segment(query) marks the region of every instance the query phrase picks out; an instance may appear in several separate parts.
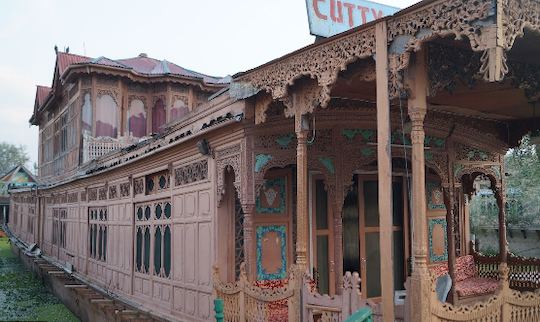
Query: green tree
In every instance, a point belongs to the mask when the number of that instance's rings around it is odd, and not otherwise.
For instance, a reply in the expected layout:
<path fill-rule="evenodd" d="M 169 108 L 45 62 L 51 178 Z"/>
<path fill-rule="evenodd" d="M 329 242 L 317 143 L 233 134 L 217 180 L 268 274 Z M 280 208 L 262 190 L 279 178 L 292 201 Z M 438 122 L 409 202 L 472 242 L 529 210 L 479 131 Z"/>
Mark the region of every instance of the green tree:
<path fill-rule="evenodd" d="M 20 164 L 26 164 L 29 160 L 25 147 L 21 145 L 17 146 L 6 142 L 0 142 L 0 174 L 4 174 L 16 166 Z"/>
<path fill-rule="evenodd" d="M 507 219 L 509 226 L 519 226 L 523 227 L 540 225 L 540 158 L 537 146 L 530 144 L 530 138 L 525 135 L 519 147 L 509 151 L 505 158 L 505 167 L 508 174 L 506 182 L 506 187 L 509 203 L 507 210 Z"/>

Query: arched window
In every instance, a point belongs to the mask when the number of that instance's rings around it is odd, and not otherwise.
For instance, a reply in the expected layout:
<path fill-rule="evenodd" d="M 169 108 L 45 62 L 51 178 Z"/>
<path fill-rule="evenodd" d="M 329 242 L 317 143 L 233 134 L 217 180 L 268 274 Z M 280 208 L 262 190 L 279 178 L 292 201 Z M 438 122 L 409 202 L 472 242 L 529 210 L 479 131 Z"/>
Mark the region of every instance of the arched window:
<path fill-rule="evenodd" d="M 92 114 L 91 95 L 87 92 L 84 96 L 83 100 L 82 113 L 82 131 L 91 134 L 92 130 Z"/>
<path fill-rule="evenodd" d="M 166 114 L 165 107 L 164 103 L 162 99 L 158 99 L 155 103 L 152 110 L 152 132 L 155 133 L 159 133 L 161 130 L 161 126 L 165 124 L 166 120 Z"/>
<path fill-rule="evenodd" d="M 113 98 L 109 95 L 102 95 L 97 99 L 96 110 L 96 137 L 111 137 L 116 138 L 118 133 L 119 110 L 117 105 Z"/>
<path fill-rule="evenodd" d="M 139 99 L 131 100 L 130 106 L 128 112 L 128 132 L 131 136 L 139 138 L 145 136 L 147 131 L 147 120 L 145 107 L 143 102 Z"/>
<path fill-rule="evenodd" d="M 179 99 L 174 102 L 174 104 L 171 109 L 171 121 L 179 120 L 183 118 L 188 112 L 188 109 L 185 102 Z"/>

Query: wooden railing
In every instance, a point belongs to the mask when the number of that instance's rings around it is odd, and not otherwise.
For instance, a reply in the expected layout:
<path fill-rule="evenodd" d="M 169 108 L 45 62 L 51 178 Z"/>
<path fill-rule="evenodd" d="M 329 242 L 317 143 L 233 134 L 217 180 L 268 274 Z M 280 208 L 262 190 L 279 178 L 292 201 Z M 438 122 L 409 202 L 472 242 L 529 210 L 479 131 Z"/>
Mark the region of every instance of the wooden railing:
<path fill-rule="evenodd" d="M 540 288 L 540 258 L 528 258 L 519 256 L 509 253 L 507 259 L 509 271 L 509 285 L 511 289 L 522 291 L 534 291 Z M 472 242 L 472 253 L 474 257 L 478 274 L 479 277 L 492 278 L 497 279 L 499 276 L 499 269 L 500 261 L 498 256 L 486 256 L 477 251 Z"/>
<path fill-rule="evenodd" d="M 113 138 L 107 137 L 99 137 L 95 138 L 84 134 L 83 139 L 83 164 L 91 160 L 94 160 L 102 156 L 111 152 L 128 146 L 134 144 L 138 142 L 138 138 L 128 137 Z"/>
<path fill-rule="evenodd" d="M 218 268 L 214 266 L 214 273 L 213 277 L 215 297 L 223 300 L 223 309 L 224 321 L 240 322 L 249 321 L 306 321 L 311 322 L 315 321 L 326 322 L 343 321 L 359 309 L 367 306 L 366 302 L 361 299 L 360 288 L 360 279 L 358 273 L 347 272 L 344 279 L 342 294 L 333 296 L 321 295 L 314 289 L 312 280 L 293 267 L 289 271 L 288 278 L 282 282 L 280 286 L 269 289 L 248 281 L 243 264 L 242 264 L 239 280 L 233 283 L 224 283 L 220 281 Z"/>
<path fill-rule="evenodd" d="M 241 265 L 239 280 L 233 283 L 224 283 L 220 281 L 218 268 L 214 266 L 213 282 L 214 284 L 214 294 L 216 298 L 223 299 L 224 305 L 223 313 L 225 321 L 230 322 L 263 321 L 300 321 L 300 300 L 301 278 L 299 273 L 293 266 L 289 271 L 287 281 L 283 287 L 269 288 L 265 288 L 259 287 L 248 281 L 244 265 Z"/>
<path fill-rule="evenodd" d="M 431 280 L 431 288 L 430 305 L 431 321 L 438 322 L 470 321 L 473 322 L 527 322 L 540 321 L 540 289 L 533 292 L 522 292 L 510 288 L 509 278 L 511 274 L 507 265 L 503 263 L 499 265 L 499 274 L 498 278 L 502 280 L 502 287 L 491 297 L 485 301 L 480 302 L 469 305 L 456 306 L 438 301 L 435 290 L 436 278 L 432 273 Z M 492 276 L 492 263 L 483 263 L 478 266 L 486 271 L 484 276 Z"/>

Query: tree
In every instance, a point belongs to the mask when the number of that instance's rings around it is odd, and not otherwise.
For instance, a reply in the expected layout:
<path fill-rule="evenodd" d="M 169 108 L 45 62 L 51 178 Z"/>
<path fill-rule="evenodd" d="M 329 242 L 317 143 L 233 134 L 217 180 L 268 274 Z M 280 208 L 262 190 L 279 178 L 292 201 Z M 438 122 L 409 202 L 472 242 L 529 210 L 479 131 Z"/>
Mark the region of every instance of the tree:
<path fill-rule="evenodd" d="M 522 140 L 520 146 L 510 151 L 505 158 L 505 167 L 508 174 L 506 187 L 508 199 L 515 201 L 514 209 L 510 208 L 507 214 L 508 225 L 526 227 L 540 225 L 540 159 L 538 146 L 530 144 L 530 138 L 526 135 Z"/>
<path fill-rule="evenodd" d="M 17 146 L 6 142 L 0 142 L 0 174 L 4 174 L 16 166 L 22 164 L 22 165 L 26 164 L 29 160 L 25 147 L 21 145 Z"/>

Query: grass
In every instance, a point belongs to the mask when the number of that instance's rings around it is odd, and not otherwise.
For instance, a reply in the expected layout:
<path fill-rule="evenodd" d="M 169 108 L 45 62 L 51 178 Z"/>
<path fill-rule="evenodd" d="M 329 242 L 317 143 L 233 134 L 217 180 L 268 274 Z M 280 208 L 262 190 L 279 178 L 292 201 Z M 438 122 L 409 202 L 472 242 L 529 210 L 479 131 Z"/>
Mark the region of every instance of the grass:
<path fill-rule="evenodd" d="M 74 321 L 79 321 L 68 308 L 62 304 L 59 299 L 45 289 L 41 281 L 34 277 L 11 252 L 9 241 L 6 237 L 0 237 L 0 321 L 59 321 L 63 322 Z"/>

